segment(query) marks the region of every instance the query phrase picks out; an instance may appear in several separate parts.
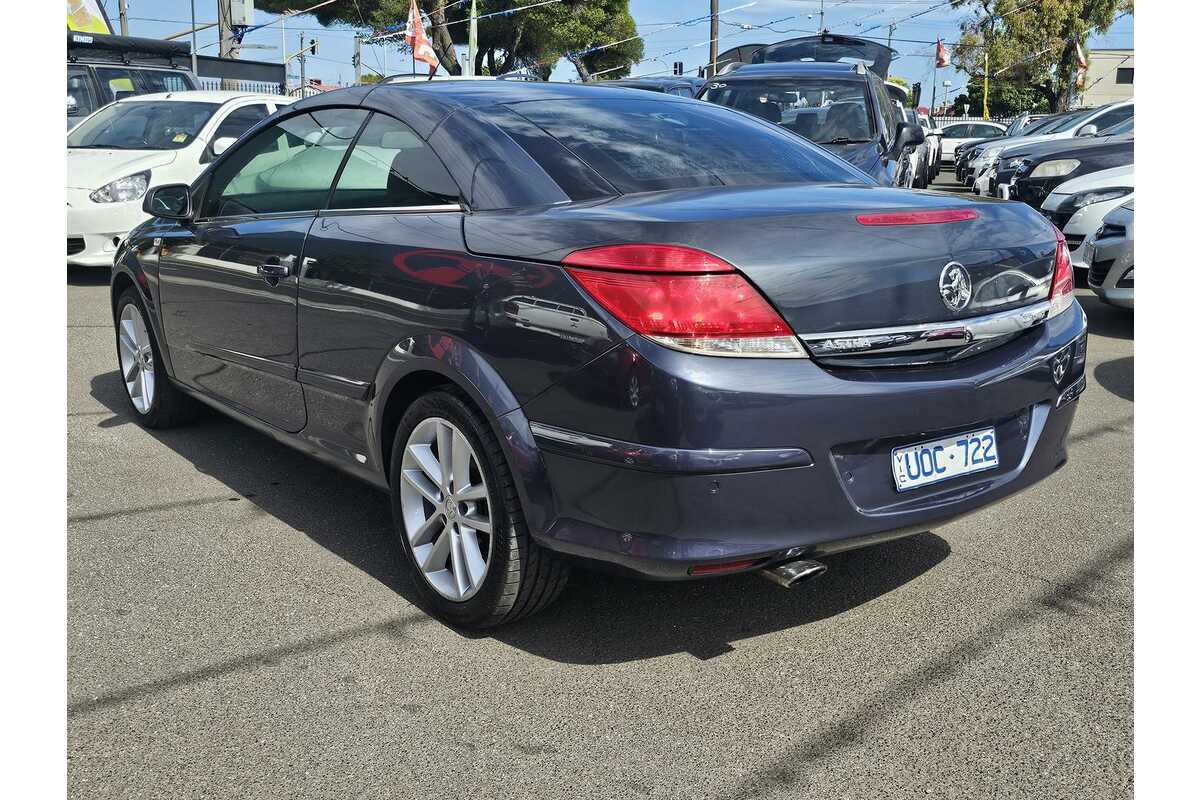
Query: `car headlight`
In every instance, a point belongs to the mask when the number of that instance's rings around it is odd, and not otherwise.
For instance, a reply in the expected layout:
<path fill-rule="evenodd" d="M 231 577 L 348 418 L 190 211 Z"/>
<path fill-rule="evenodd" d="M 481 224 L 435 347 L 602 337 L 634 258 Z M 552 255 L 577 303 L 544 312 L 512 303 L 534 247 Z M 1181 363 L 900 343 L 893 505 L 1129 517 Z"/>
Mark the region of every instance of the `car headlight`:
<path fill-rule="evenodd" d="M 998 157 L 998 151 L 994 150 L 983 150 L 976 160 L 976 168 L 985 168 L 991 165 Z"/>
<path fill-rule="evenodd" d="M 142 197 L 147 190 L 150 176 L 149 170 L 117 179 L 91 193 L 89 197 L 93 202 L 100 203 L 127 202 L 136 200 Z"/>
<path fill-rule="evenodd" d="M 1013 171 L 1017 170 L 1022 166 L 1030 162 L 1026 157 L 1014 157 L 1012 158 L 1004 159 L 1001 165 L 1001 169 L 1007 171 Z"/>
<path fill-rule="evenodd" d="M 1095 203 L 1116 199 L 1129 194 L 1133 191 L 1133 187 L 1112 187 L 1103 189 L 1080 192 L 1070 196 L 1063 205 L 1063 209 L 1077 210 Z"/>
<path fill-rule="evenodd" d="M 1080 162 L 1075 159 L 1060 159 L 1044 162 L 1036 167 L 1030 175 L 1031 178 L 1043 178 L 1060 177 L 1071 173 L 1079 166 Z"/>

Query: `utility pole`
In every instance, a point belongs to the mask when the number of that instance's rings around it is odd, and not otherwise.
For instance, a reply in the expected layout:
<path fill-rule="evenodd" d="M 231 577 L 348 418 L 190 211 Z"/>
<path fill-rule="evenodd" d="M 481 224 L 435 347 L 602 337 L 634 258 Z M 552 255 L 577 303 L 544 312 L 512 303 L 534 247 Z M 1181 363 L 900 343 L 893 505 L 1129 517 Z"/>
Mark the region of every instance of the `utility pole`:
<path fill-rule="evenodd" d="M 890 50 L 891 47 L 893 34 L 896 27 L 895 21 L 889 24 L 887 45 Z"/>
<path fill-rule="evenodd" d="M 362 82 L 361 49 L 361 39 L 357 36 L 354 37 L 354 48 L 353 61 L 355 69 L 355 75 L 354 84 L 359 86 Z"/>
<path fill-rule="evenodd" d="M 119 16 L 121 35 L 124 36 L 128 36 L 127 5 L 127 0 L 119 0 Z"/>
<path fill-rule="evenodd" d="M 195 77 L 197 74 L 197 41 L 196 32 L 195 9 L 195 0 L 191 0 L 191 33 L 192 45 L 191 52 L 192 72 Z"/>
<path fill-rule="evenodd" d="M 824 18 L 824 0 L 821 0 L 820 7 L 820 13 L 819 28 L 818 33 L 822 33 L 825 29 Z"/>
<path fill-rule="evenodd" d="M 231 24 L 232 11 L 229 0 L 218 0 L 218 17 L 220 58 L 238 58 L 238 48 Z"/>
<path fill-rule="evenodd" d="M 719 0 L 710 0 L 710 39 L 709 48 L 710 78 L 717 76 L 717 67 L 719 24 L 718 16 L 719 10 Z"/>
<path fill-rule="evenodd" d="M 306 84 L 306 76 L 305 67 L 306 61 L 304 39 L 304 32 L 298 33 L 300 46 L 299 53 L 300 80 L 299 89 L 299 97 L 302 98 L 305 96 L 304 91 Z"/>

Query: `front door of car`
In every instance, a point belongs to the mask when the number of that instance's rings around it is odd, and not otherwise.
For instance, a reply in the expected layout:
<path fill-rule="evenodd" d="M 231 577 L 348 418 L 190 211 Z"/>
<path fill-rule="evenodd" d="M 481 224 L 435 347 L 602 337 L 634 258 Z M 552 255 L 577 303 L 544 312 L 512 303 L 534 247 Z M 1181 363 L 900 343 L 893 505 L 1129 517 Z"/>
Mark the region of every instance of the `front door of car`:
<path fill-rule="evenodd" d="M 176 379 L 286 432 L 301 431 L 306 421 L 304 395 L 297 377 L 297 305 L 298 277 L 309 229 L 328 197 L 339 165 L 367 113 L 352 109 L 330 109 L 292 115 L 257 132 L 222 159 L 196 190 L 197 218 L 172 236 L 164 236 L 159 258 L 161 313 Z"/>

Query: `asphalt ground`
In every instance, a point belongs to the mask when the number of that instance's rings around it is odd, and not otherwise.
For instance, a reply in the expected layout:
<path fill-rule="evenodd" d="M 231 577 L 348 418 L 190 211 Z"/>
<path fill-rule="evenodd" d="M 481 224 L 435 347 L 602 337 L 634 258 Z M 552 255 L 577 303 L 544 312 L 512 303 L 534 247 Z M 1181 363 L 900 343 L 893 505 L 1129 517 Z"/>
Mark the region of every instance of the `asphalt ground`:
<path fill-rule="evenodd" d="M 1091 324 L 1089 387 L 1079 402 L 1068 465 L 1029 491 L 942 530 L 829 558 L 827 575 L 790 592 L 752 575 L 681 584 L 656 584 L 576 572 L 559 602 L 537 617 L 485 635 L 466 635 L 429 619 L 413 605 L 411 585 L 393 557 L 387 497 L 215 413 L 184 429 L 150 433 L 132 422 L 118 374 L 104 274 L 70 273 L 69 278 L 69 795 L 76 798 L 641 797 L 671 798 L 1122 797 L 1132 796 L 1133 682 L 1133 318 L 1078 290 Z"/>

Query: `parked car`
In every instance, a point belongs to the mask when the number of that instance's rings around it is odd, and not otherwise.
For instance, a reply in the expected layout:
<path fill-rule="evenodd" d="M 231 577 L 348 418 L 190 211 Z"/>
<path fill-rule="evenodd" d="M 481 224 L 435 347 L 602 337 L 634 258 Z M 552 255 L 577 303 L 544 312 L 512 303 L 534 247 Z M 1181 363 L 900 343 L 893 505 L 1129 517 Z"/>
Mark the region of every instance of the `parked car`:
<path fill-rule="evenodd" d="M 708 81 L 698 96 L 702 100 L 737 109 L 781 125 L 841 157 L 886 186 L 909 185 L 905 167 L 911 154 L 925 139 L 920 126 L 905 122 L 901 110 L 892 102 L 884 81 L 893 51 L 876 42 L 827 34 L 782 42 L 756 50 L 753 63 Z M 809 61 L 783 60 L 794 56 L 821 59 Z M 856 57 L 856 63 L 840 63 L 838 57 Z M 872 64 L 870 70 L 862 63 L 864 59 Z"/>
<path fill-rule="evenodd" d="M 1094 290 L 1101 301 L 1120 308 L 1133 309 L 1134 297 L 1134 200 L 1130 199 L 1107 214 L 1100 228 L 1090 235 L 1083 246 L 1089 266 L 1088 277 L 1088 286 Z"/>
<path fill-rule="evenodd" d="M 772 123 L 683 98 L 572 84 L 438 83 L 354 87 L 302 100 L 250 131 L 192 183 L 155 187 L 144 203 L 158 217 L 136 228 L 115 261 L 111 290 L 120 366 L 133 417 L 149 428 L 182 423 L 197 400 L 390 492 L 398 541 L 422 605 L 444 620 L 471 628 L 495 625 L 538 611 L 560 593 L 570 559 L 655 579 L 689 579 L 756 570 L 786 585 L 823 571 L 819 555 L 935 527 L 1024 489 L 1062 467 L 1083 376 L 1086 327 L 1061 234 L 1028 206 L 884 188 L 845 162 Z"/>
<path fill-rule="evenodd" d="M 1065 139 L 1095 137 L 1099 131 L 1108 129 L 1133 118 L 1134 113 L 1134 100 L 1126 100 L 1078 112 L 1053 126 L 1039 131 L 1034 135 L 1024 135 L 1000 140 L 985 147 L 974 163 L 976 193 L 987 193 L 991 178 L 990 172 L 995 170 L 1000 159 L 1019 153 L 1019 148 L 1033 144 Z"/>
<path fill-rule="evenodd" d="M 649 91 L 671 94 L 684 97 L 694 97 L 705 83 L 704 79 L 679 76 L 669 76 L 665 77 L 650 77 L 621 79 L 599 82 L 603 86 L 621 86 Z"/>
<path fill-rule="evenodd" d="M 1066 180 L 1106 169 L 1134 164 L 1134 136 L 1131 132 L 1118 135 L 1066 142 L 1060 147 L 1041 148 L 1021 158 L 1019 162 L 1012 166 L 1013 172 L 1005 193 L 1008 198 L 1024 202 L 1039 209 L 1047 196 Z"/>
<path fill-rule="evenodd" d="M 1063 232 L 1076 270 L 1087 270 L 1090 265 L 1084 260 L 1081 246 L 1088 234 L 1097 231 L 1108 212 L 1120 205 L 1133 199 L 1134 187 L 1134 164 L 1097 171 L 1066 181 L 1055 188 L 1042 204 L 1043 214 Z"/>
<path fill-rule="evenodd" d="M 67 126 L 69 130 L 101 107 L 118 99 L 144 94 L 193 90 L 199 88 L 198 80 L 190 68 L 190 44 L 144 38 L 69 31 L 67 35 Z"/>
<path fill-rule="evenodd" d="M 907 158 L 908 162 L 905 168 L 908 177 L 905 185 L 909 188 L 923 189 L 927 187 L 930 179 L 930 161 L 932 157 L 929 150 L 930 140 L 926 139 L 919 145 L 910 149 Z M 916 111 L 911 108 L 901 108 L 902 118 L 913 126 L 924 129 L 920 122 Z"/>
<path fill-rule="evenodd" d="M 142 209 L 142 199 L 148 189 L 164 183 L 190 182 L 245 131 L 293 99 L 282 96 L 223 91 L 192 91 L 135 96 L 107 105 L 69 132 L 67 139 L 67 265 L 79 267 L 110 267 L 119 244 L 130 230 L 150 216 Z"/>
<path fill-rule="evenodd" d="M 927 114 L 918 112 L 917 118 L 924 131 L 929 158 L 927 183 L 933 181 L 940 172 L 941 164 L 942 132 Z"/>
<path fill-rule="evenodd" d="M 979 122 L 956 122 L 949 124 L 944 124 L 941 129 L 941 153 L 940 160 L 945 163 L 954 163 L 959 146 L 966 142 L 977 142 L 988 139 L 996 138 L 1005 135 L 1005 127 L 997 123 L 981 121 Z"/>
<path fill-rule="evenodd" d="M 956 155 L 956 176 L 963 185 L 970 186 L 975 182 L 975 164 L 983 150 L 998 141 L 1002 141 L 1002 137 L 992 137 L 994 138 L 960 142 Z M 1064 123 L 1067 117 L 1079 112 L 1070 112 L 1047 117 L 1020 130 L 1022 136 L 1032 136 L 1042 131 Z"/>

